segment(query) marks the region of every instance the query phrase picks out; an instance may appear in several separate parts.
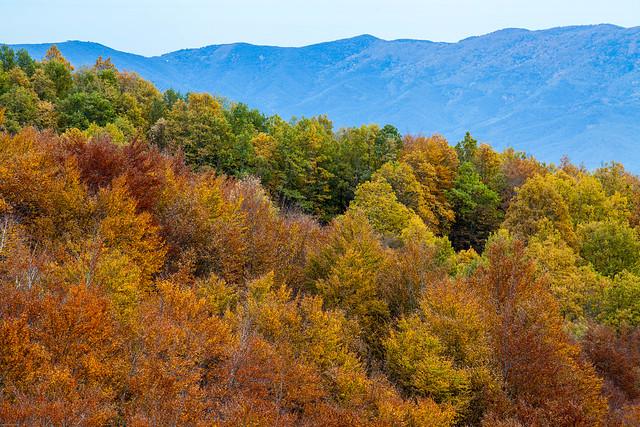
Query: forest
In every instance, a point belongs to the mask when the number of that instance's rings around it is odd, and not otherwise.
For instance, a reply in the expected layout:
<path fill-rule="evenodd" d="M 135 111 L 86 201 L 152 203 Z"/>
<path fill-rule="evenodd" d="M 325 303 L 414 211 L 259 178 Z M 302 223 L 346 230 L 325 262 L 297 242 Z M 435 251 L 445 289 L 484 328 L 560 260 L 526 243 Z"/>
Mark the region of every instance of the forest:
<path fill-rule="evenodd" d="M 118 71 L 109 59 L 98 58 L 94 66 L 75 70 L 54 46 L 41 61 L 3 45 L 0 49 L 0 424 L 28 426 L 489 426 L 639 426 L 640 418 L 640 179 L 615 162 L 591 171 L 563 159 L 558 165 L 541 163 L 531 156 L 509 149 L 499 152 L 469 135 L 453 145 L 440 135 L 403 135 L 390 124 L 335 129 L 327 116 L 286 120 L 208 94 L 161 91 L 135 74 Z"/>

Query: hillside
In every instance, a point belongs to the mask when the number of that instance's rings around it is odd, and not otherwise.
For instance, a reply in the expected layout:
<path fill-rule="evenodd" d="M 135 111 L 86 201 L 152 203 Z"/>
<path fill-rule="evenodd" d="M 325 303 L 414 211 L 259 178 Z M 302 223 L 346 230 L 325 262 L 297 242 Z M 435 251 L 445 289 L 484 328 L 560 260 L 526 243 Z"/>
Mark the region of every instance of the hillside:
<path fill-rule="evenodd" d="M 640 178 L 614 163 L 591 171 L 565 160 L 554 166 L 510 149 L 499 151 L 467 134 L 455 145 L 441 136 L 402 135 L 394 126 L 362 125 L 337 129 L 326 115 L 287 121 L 206 93 L 161 91 L 135 73 L 118 71 L 110 61 L 98 58 L 92 67 L 74 68 L 55 46 L 50 48 L 41 62 L 5 46 L 0 47 L 0 425 L 93 426 L 209 425 L 481 427 L 546 426 L 620 427 L 637 425 L 640 413 Z"/>
<path fill-rule="evenodd" d="M 593 168 L 608 160 L 624 161 L 627 169 L 640 171 L 640 151 L 635 149 L 640 126 L 640 27 L 626 29 L 610 25 L 599 25 L 535 31 L 508 29 L 454 43 L 438 43 L 416 40 L 382 40 L 368 35 L 298 48 L 259 46 L 241 43 L 182 50 L 151 58 L 116 51 L 98 44 L 77 41 L 58 43 L 60 50 L 75 66 L 92 65 L 97 56 L 110 57 L 119 68 L 137 72 L 163 89 L 171 87 L 183 91 L 205 91 L 246 103 L 269 114 L 279 114 L 284 117 L 328 114 L 338 126 L 366 123 L 394 123 L 402 132 L 425 133 L 441 132 L 450 139 L 459 140 L 467 130 L 498 148 L 509 146 L 532 153 L 544 161 L 558 161 L 563 154 L 570 154 L 573 161 Z M 26 49 L 35 57 L 40 59 L 50 44 L 13 46 Z"/>

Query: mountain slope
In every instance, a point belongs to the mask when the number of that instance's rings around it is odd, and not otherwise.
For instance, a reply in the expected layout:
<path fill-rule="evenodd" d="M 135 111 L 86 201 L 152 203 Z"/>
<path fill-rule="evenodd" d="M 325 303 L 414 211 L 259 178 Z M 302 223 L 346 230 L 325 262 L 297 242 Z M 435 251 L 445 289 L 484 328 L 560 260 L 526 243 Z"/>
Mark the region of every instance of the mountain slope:
<path fill-rule="evenodd" d="M 247 103 L 270 114 L 277 113 L 285 117 L 306 115 L 327 114 L 338 125 L 353 125 L 370 122 L 395 124 L 403 132 L 426 133 L 439 132 L 455 141 L 468 129 L 477 137 L 498 147 L 512 146 L 532 153 L 543 160 L 556 161 L 565 153 L 572 153 L 572 160 L 594 167 L 608 160 L 624 161 L 632 170 L 640 171 L 640 69 L 640 27 L 626 29 L 610 25 L 599 25 L 534 31 L 508 29 L 454 43 L 438 43 L 416 40 L 384 41 L 368 35 L 298 48 L 259 46 L 241 43 L 182 50 L 151 58 L 119 52 L 95 43 L 72 42 L 58 43 L 59 49 L 76 65 L 91 65 L 97 56 L 110 57 L 119 68 L 138 72 L 162 88 L 172 87 L 182 91 L 206 91 Z M 34 57 L 42 57 L 48 44 L 14 46 L 26 48 Z"/>

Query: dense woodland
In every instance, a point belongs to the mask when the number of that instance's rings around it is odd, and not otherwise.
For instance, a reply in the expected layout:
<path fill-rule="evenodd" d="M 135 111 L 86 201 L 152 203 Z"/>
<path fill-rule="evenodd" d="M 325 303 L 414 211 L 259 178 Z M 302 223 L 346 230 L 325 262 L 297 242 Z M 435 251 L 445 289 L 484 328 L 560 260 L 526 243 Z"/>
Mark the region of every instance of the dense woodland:
<path fill-rule="evenodd" d="M 0 52 L 0 422 L 15 425 L 145 425 L 524 426 L 638 426 L 640 420 L 640 179 L 613 163 L 591 172 L 565 161 L 551 166 L 511 149 L 499 153 L 468 135 L 453 147 L 441 136 L 401 136 L 393 126 L 365 126 L 335 130 L 327 117 L 286 120 L 203 94 L 163 93 L 136 75 L 118 71 L 109 60 L 98 59 L 94 67 L 75 71 L 54 46 L 41 62 L 3 46 Z"/>

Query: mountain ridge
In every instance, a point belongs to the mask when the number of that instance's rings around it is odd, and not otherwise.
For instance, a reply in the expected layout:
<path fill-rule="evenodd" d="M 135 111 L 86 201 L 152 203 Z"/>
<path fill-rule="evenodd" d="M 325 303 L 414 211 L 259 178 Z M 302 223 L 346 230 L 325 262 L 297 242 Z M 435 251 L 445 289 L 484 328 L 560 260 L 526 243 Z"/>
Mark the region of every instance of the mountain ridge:
<path fill-rule="evenodd" d="M 409 39 L 386 40 L 367 34 L 349 38 L 297 47 L 262 46 L 245 43 L 220 44 L 180 50 L 150 57 L 118 51 L 98 43 L 75 41 L 55 43 L 74 66 L 91 66 L 98 55 L 109 56 L 120 69 L 137 72 L 163 89 L 210 92 L 286 118 L 326 114 L 339 126 L 367 123 L 394 124 L 403 132 L 426 133 L 440 132 L 454 142 L 469 130 L 480 139 L 500 148 L 509 146 L 529 152 L 546 161 L 558 161 L 563 154 L 571 153 L 574 161 L 593 167 L 610 160 L 623 161 L 636 171 L 640 171 L 639 137 L 640 127 L 640 27 L 625 28 L 609 24 L 587 26 L 558 27 L 545 30 L 505 29 L 451 43 Z M 39 59 L 53 42 L 34 45 L 12 45 L 26 50 Z"/>
<path fill-rule="evenodd" d="M 367 33 L 360 34 L 328 41 L 306 44 L 298 46 L 282 46 L 267 44 L 262 44 L 239 41 L 227 43 L 214 44 L 210 44 L 197 47 L 184 48 L 155 55 L 146 55 L 118 50 L 102 43 L 88 40 L 72 39 L 63 41 L 35 43 L 7 43 L 7 45 L 18 48 L 23 47 L 46 46 L 63 44 L 68 43 L 78 43 L 98 46 L 115 51 L 149 59 L 156 58 L 175 53 L 188 50 L 198 50 L 213 47 L 217 47 L 235 45 L 249 45 L 257 47 L 273 47 L 287 49 L 297 49 L 355 39 L 366 37 L 385 42 L 397 42 L 410 41 L 423 42 L 435 44 L 445 44 L 449 45 L 456 44 L 472 39 L 481 38 L 499 33 L 510 32 L 520 32 L 531 33 L 544 32 L 548 33 L 560 30 L 585 29 L 599 27 L 607 27 L 624 30 L 635 30 L 640 29 L 640 25 L 632 27 L 625 27 L 614 24 L 606 23 L 595 24 L 560 26 L 533 30 L 520 27 L 507 27 L 479 35 L 474 35 L 466 37 L 454 42 L 409 38 L 386 39 Z"/>

